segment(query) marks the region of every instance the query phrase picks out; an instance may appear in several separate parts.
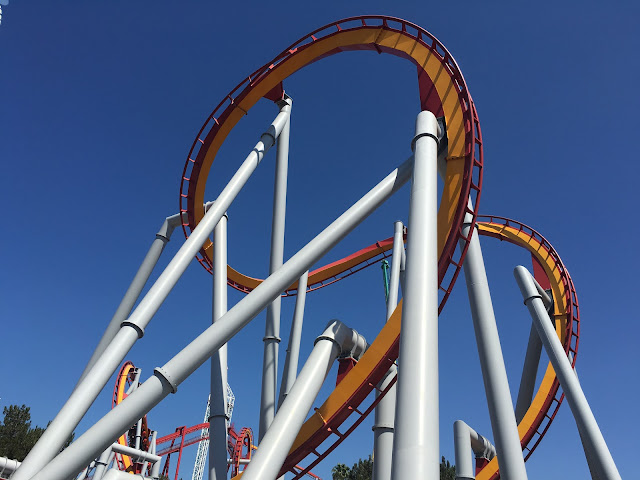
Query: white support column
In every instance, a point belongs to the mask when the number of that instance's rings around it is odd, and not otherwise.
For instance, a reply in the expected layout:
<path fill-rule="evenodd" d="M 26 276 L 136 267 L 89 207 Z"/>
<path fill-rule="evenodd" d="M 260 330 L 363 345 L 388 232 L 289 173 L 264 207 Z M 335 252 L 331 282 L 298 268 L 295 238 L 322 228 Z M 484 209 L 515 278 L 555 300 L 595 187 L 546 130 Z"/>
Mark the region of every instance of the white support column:
<path fill-rule="evenodd" d="M 85 377 L 77 385 L 72 394 L 14 474 L 12 480 L 29 480 L 48 464 L 60 451 L 66 440 L 76 427 L 137 340 L 144 335 L 144 330 L 209 236 L 238 193 L 261 162 L 269 148 L 275 143 L 275 139 L 288 119 L 289 112 L 280 112 L 217 198 L 214 205 L 210 208 L 127 320 L 121 323 L 121 327 Z M 99 448 L 100 452 L 109 445 Z M 90 457 L 95 457 L 96 451 Z"/>
<path fill-rule="evenodd" d="M 391 476 L 394 429 L 394 420 L 396 405 L 397 386 L 395 384 L 380 401 L 376 407 L 374 425 L 372 429 L 374 433 L 373 480 L 390 480 Z M 402 222 L 398 221 L 394 223 L 394 236 L 390 277 L 389 282 L 389 291 L 386 308 L 386 320 L 388 321 L 397 306 L 400 272 L 404 248 L 403 234 L 404 226 Z M 384 391 L 397 374 L 397 367 L 393 364 L 384 377 L 378 385 L 379 391 Z M 376 396 L 380 394 L 376 391 Z"/>
<path fill-rule="evenodd" d="M 472 235 L 463 265 L 479 357 L 495 445 L 499 461 L 501 478 L 508 480 L 526 480 L 527 476 L 508 381 L 487 278 L 478 233 L 471 232 L 470 223 L 473 217 L 467 212 L 462 232 L 466 236 Z"/>
<path fill-rule="evenodd" d="M 292 100 L 287 95 L 279 104 L 281 111 L 290 114 L 277 140 L 276 167 L 274 190 L 269 274 L 273 273 L 283 265 L 286 207 L 290 118 Z M 259 439 L 262 439 L 275 415 L 276 408 L 278 361 L 278 354 L 280 338 L 280 323 L 281 299 L 279 295 L 267 308 L 264 342 L 263 367 L 259 427 Z"/>
<path fill-rule="evenodd" d="M 620 480 L 621 477 L 578 380 L 573 370 L 546 310 L 540 294 L 537 290 L 531 275 L 525 267 L 519 266 L 514 269 L 514 274 L 523 296 L 525 304 L 528 308 L 535 326 L 557 376 L 577 425 L 587 455 L 591 455 L 589 466 L 594 469 L 599 480 Z"/>
<path fill-rule="evenodd" d="M 392 479 L 397 480 L 416 478 L 424 480 L 439 480 L 439 439 L 438 340 L 437 175 L 438 123 L 432 112 L 422 111 L 416 119 L 416 134 L 412 142 L 414 149 L 414 169 L 412 179 L 409 216 L 408 246 L 402 324 L 399 351 L 400 366 L 397 385 L 397 402 L 392 467 Z"/>
<path fill-rule="evenodd" d="M 284 369 L 279 399 L 280 406 L 288 394 L 297 376 L 299 359 L 300 346 L 306 299 L 306 292 L 308 281 L 308 270 L 299 279 L 296 300 L 293 317 L 286 354 Z"/>
<path fill-rule="evenodd" d="M 211 374 L 209 430 L 210 439 L 209 444 L 209 480 L 227 480 L 227 411 L 226 407 L 227 371 L 227 343 L 211 356 Z M 213 294 L 212 323 L 218 321 L 227 311 L 227 214 L 220 219 L 213 232 Z"/>
<path fill-rule="evenodd" d="M 88 462 L 106 448 L 134 422 L 170 394 L 176 392 L 179 385 L 217 350 L 245 326 L 281 293 L 385 201 L 405 184 L 411 176 L 413 162 L 411 157 L 381 181 L 277 270 L 225 314 L 221 319 L 210 326 L 162 367 L 155 369 L 154 375 L 147 380 L 130 396 L 104 416 L 55 458 L 33 477 L 27 477 L 27 480 L 64 480 L 70 475 L 81 470 Z M 217 201 L 205 216 L 220 208 Z"/>
<path fill-rule="evenodd" d="M 314 348 L 290 391 L 274 419 L 271 426 L 260 443 L 256 452 L 243 473 L 243 480 L 271 480 L 276 478 L 297 435 L 333 363 L 340 353 L 349 353 L 358 359 L 366 348 L 366 340 L 356 332 L 337 320 L 333 320 L 328 325 L 323 334 L 316 339 Z"/>

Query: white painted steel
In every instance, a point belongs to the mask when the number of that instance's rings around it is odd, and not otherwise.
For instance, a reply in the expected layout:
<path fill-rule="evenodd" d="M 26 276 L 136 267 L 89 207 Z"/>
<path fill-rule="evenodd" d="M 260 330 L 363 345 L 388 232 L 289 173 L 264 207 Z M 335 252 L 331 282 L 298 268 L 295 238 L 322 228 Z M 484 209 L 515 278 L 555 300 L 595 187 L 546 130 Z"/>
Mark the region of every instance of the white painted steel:
<path fill-rule="evenodd" d="M 112 446 L 109 446 L 100 456 L 95 463 L 95 468 L 94 473 L 92 478 L 96 480 L 102 479 L 113 455 Z"/>
<path fill-rule="evenodd" d="M 286 354 L 282 381 L 279 400 L 280 406 L 289 392 L 297 376 L 302 329 L 304 317 L 308 279 L 309 272 L 307 271 L 298 279 L 298 286 L 294 311 Z"/>
<path fill-rule="evenodd" d="M 418 478 L 426 480 L 438 480 L 440 474 L 438 372 L 438 301 L 437 210 L 437 170 L 438 126 L 436 118 L 430 111 L 419 112 L 416 122 L 416 134 L 412 142 L 415 158 L 410 197 L 405 288 L 399 351 L 399 368 L 397 386 L 397 402 L 393 448 L 392 475 L 393 480 L 405 480 L 409 478 Z"/>
<path fill-rule="evenodd" d="M 314 348 L 296 380 L 290 392 L 282 404 L 271 425 L 243 473 L 243 480 L 264 480 L 276 478 L 293 443 L 317 395 L 332 364 L 340 353 L 352 353 L 355 358 L 359 358 L 366 348 L 366 342 L 356 331 L 349 328 L 337 320 L 333 320 L 328 325 L 323 334 L 316 339 Z"/>
<path fill-rule="evenodd" d="M 589 464 L 595 471 L 599 480 L 619 480 L 621 477 L 578 380 L 573 370 L 555 330 L 553 322 L 551 321 L 531 275 L 525 267 L 517 266 L 514 271 L 514 275 L 518 284 L 535 326 L 553 367 L 576 422 L 587 453 L 591 456 Z"/>
<path fill-rule="evenodd" d="M 463 265 L 479 357 L 495 445 L 499 460 L 501 478 L 508 480 L 526 480 L 527 476 L 508 381 L 487 278 L 478 233 L 470 230 L 471 214 L 467 213 L 462 231 L 464 236 L 472 235 Z M 461 240 L 460 248 L 464 248 Z M 470 210 L 473 205 L 469 202 Z"/>
<path fill-rule="evenodd" d="M 372 429 L 374 433 L 374 442 L 373 469 L 372 476 L 373 480 L 389 480 L 391 476 L 395 410 L 396 406 L 396 385 L 394 385 L 380 401 L 376 407 L 374 425 Z M 389 284 L 389 291 L 386 308 L 386 316 L 387 322 L 397 306 L 400 272 L 404 248 L 403 234 L 404 226 L 402 222 L 398 221 L 394 223 L 394 236 Z M 378 385 L 377 397 L 380 391 L 384 391 L 397 374 L 397 367 L 393 365 Z"/>
<path fill-rule="evenodd" d="M 495 449 L 487 439 L 480 435 L 463 421 L 457 420 L 453 425 L 454 433 L 455 460 L 456 480 L 471 480 L 475 479 L 475 467 L 472 456 L 472 450 L 476 458 L 484 458 L 490 461 L 496 454 Z"/>
<path fill-rule="evenodd" d="M 116 443 L 111 446 L 113 452 L 120 453 L 120 454 L 130 456 L 133 462 L 137 463 L 141 463 L 145 461 L 156 464 L 154 463 L 160 462 L 161 458 L 153 453 L 142 451 L 144 450 L 137 449 Z"/>
<path fill-rule="evenodd" d="M 226 480 L 227 476 L 227 403 L 226 399 L 227 379 L 227 346 L 225 342 L 211 357 L 210 390 L 209 442 L 209 480 Z M 213 294 L 212 323 L 215 324 L 227 311 L 227 216 L 223 215 L 213 231 Z"/>
<path fill-rule="evenodd" d="M 15 473 L 13 480 L 29 480 L 59 453 L 65 441 L 77 426 L 84 415 L 138 338 L 142 337 L 145 328 L 209 236 L 241 189 L 262 160 L 265 154 L 274 143 L 288 118 L 288 112 L 280 112 L 248 156 L 188 238 L 127 320 L 123 322 L 120 329 L 86 376 L 78 385 L 67 401 Z M 107 446 L 108 442 L 97 450 L 100 451 Z"/>
<path fill-rule="evenodd" d="M 283 265 L 286 210 L 290 118 L 292 99 L 285 95 L 285 99 L 280 102 L 281 111 L 289 112 L 289 117 L 277 139 L 277 143 L 272 220 L 269 274 L 273 273 Z M 259 440 L 263 437 L 276 414 L 278 357 L 280 338 L 280 325 L 281 297 L 277 296 L 267 307 L 264 342 L 263 365 L 259 425 Z"/>
<path fill-rule="evenodd" d="M 265 280 L 218 321 L 206 330 L 161 368 L 156 369 L 153 376 L 146 381 L 130 396 L 90 428 L 79 438 L 34 476 L 32 480 L 64 480 L 70 475 L 78 471 L 112 442 L 136 420 L 145 414 L 165 397 L 176 390 L 178 385 L 207 360 L 211 355 L 245 326 L 277 296 L 299 277 L 386 200 L 406 183 L 412 172 L 413 160 L 412 156 L 386 177 L 297 253 L 277 271 Z M 216 211 L 217 202 L 208 213 Z M 123 328 L 119 334 L 128 331 Z"/>
<path fill-rule="evenodd" d="M 78 383 L 83 379 L 113 339 L 120 328 L 122 323 L 130 313 L 160 257 L 174 230 L 181 222 L 182 217 L 181 214 L 176 214 L 165 219 L 143 261 L 126 292 L 103 335 L 80 377 Z"/>

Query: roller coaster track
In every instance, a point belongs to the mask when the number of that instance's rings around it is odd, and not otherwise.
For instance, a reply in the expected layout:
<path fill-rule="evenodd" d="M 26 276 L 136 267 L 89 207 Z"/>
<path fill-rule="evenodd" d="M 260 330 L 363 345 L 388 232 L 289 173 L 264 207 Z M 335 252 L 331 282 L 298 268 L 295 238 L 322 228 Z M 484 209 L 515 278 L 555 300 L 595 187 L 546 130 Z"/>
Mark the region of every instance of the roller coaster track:
<path fill-rule="evenodd" d="M 308 64 L 340 52 L 358 50 L 392 54 L 411 61 L 417 68 L 421 107 L 445 119 L 448 145 L 444 186 L 438 213 L 438 275 L 440 294 L 439 312 L 444 307 L 462 266 L 469 239 L 462 234 L 463 221 L 475 224 L 482 186 L 483 168 L 482 136 L 477 112 L 461 72 L 452 56 L 435 37 L 417 25 L 396 18 L 383 16 L 360 16 L 334 22 L 314 31 L 291 45 L 273 59 L 241 81 L 218 105 L 208 117 L 193 143 L 184 166 L 180 190 L 180 212 L 188 216 L 182 227 L 187 238 L 204 215 L 204 194 L 207 177 L 217 153 L 228 134 L 246 113 L 263 97 L 276 101 L 283 98 L 285 79 Z M 361 405 L 397 358 L 402 301 L 362 358 L 346 375 L 326 400 L 302 426 L 280 474 L 289 471 L 299 478 L 320 462 L 362 422 L 390 387 L 365 408 Z M 579 336 L 579 314 L 577 296 L 571 278 L 556 252 L 546 239 L 525 224 L 492 215 L 476 226 L 478 233 L 516 244 L 529 251 L 546 276 L 554 297 L 556 330 L 567 352 L 575 363 Z M 558 394 L 558 381 L 550 365 L 529 409 L 518 427 L 526 459 L 533 452 L 553 421 L 563 397 Z M 388 256 L 393 243 L 391 238 L 375 243 L 339 260 L 310 272 L 307 290 L 311 291 L 330 285 Z M 228 285 L 247 294 L 263 281 L 228 267 Z M 496 458 L 476 476 L 480 480 L 500 478 Z M 199 252 L 198 261 L 211 273 L 211 243 L 207 242 Z M 297 294 L 297 283 L 293 283 L 283 292 L 284 296 Z M 294 467 L 309 457 L 313 458 L 308 466 L 299 472 Z M 316 451 L 331 435 L 335 440 L 322 452 Z M 345 422 L 355 412 L 357 418 L 351 425 L 340 430 Z"/>

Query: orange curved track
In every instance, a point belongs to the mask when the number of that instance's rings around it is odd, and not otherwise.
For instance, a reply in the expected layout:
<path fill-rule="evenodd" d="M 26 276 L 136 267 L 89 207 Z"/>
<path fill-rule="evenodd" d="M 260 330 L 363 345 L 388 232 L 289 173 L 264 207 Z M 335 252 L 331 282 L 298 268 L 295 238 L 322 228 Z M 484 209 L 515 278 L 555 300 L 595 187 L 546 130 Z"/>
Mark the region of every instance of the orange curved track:
<path fill-rule="evenodd" d="M 238 84 L 212 112 L 194 140 L 183 170 L 180 193 L 180 211 L 187 214 L 188 222 L 182 225 L 187 237 L 203 217 L 206 181 L 217 153 L 229 133 L 245 114 L 262 98 L 279 99 L 283 94 L 283 81 L 301 68 L 328 56 L 347 51 L 362 50 L 390 54 L 409 60 L 416 66 L 420 91 L 420 107 L 445 118 L 448 144 L 446 176 L 438 216 L 438 246 L 440 254 L 439 278 L 443 296 L 440 306 L 442 308 L 457 277 L 466 249 L 466 242 L 462 252 L 455 250 L 461 238 L 461 227 L 470 196 L 475 195 L 474 206 L 478 207 L 482 178 L 482 138 L 476 110 L 461 72 L 452 56 L 434 36 L 417 25 L 397 18 L 384 16 L 359 16 L 334 22 L 314 31 L 296 42 Z M 308 281 L 309 289 L 315 289 L 338 280 L 341 274 L 360 268 L 392 247 L 388 245 L 361 250 L 344 259 L 311 272 Z M 255 288 L 262 280 L 239 272 L 228 266 L 228 284 L 246 293 Z M 197 258 L 211 272 L 211 243 L 207 242 Z M 286 289 L 285 294 L 294 294 L 297 287 L 296 282 Z"/>
<path fill-rule="evenodd" d="M 303 426 L 280 473 L 290 471 L 298 478 L 311 468 L 341 443 L 375 406 L 393 383 L 366 409 L 360 409 L 360 404 L 379 381 L 378 372 L 385 372 L 397 357 L 402 302 L 392 316 L 362 358 Z M 478 231 L 481 235 L 493 237 L 519 246 L 527 250 L 543 269 L 550 283 L 554 301 L 556 330 L 568 355 L 572 354 L 572 363 L 576 361 L 579 336 L 579 310 L 577 296 L 571 277 L 556 251 L 547 240 L 530 227 L 513 220 L 492 216 L 477 224 Z M 532 403 L 518 427 L 523 450 L 527 459 L 539 443 L 555 416 L 563 398 L 559 393 L 559 383 L 552 368 L 549 364 Z M 478 480 L 499 479 L 498 461 L 494 458 L 477 476 Z M 342 432 L 338 429 L 354 411 L 359 417 L 349 428 Z M 311 455 L 316 458 L 301 472 L 294 470 L 294 466 Z M 332 434 L 336 439 L 325 452 L 318 452 L 317 448 Z"/>
<path fill-rule="evenodd" d="M 207 177 L 214 160 L 227 135 L 243 116 L 263 97 L 276 101 L 284 95 L 283 81 L 301 68 L 322 58 L 345 51 L 360 50 L 392 54 L 411 61 L 416 67 L 420 92 L 420 106 L 445 119 L 448 146 L 443 189 L 438 212 L 438 277 L 441 294 L 439 309 L 443 308 L 458 275 L 468 246 L 468 239 L 462 235 L 462 225 L 465 214 L 469 213 L 475 223 L 481 188 L 483 159 L 481 130 L 476 110 L 461 72 L 452 56 L 434 36 L 417 25 L 393 17 L 377 16 L 363 16 L 350 18 L 326 25 L 296 42 L 270 62 L 253 73 L 229 93 L 210 115 L 194 141 L 183 170 L 180 194 L 180 211 L 187 214 L 188 221 L 182 225 L 187 237 L 204 215 L 204 196 Z M 292 471 L 298 477 L 309 471 L 313 463 L 302 472 L 294 471 L 295 465 L 312 452 L 321 457 L 315 450 L 331 433 L 340 439 L 350 432 L 340 433 L 337 428 L 355 411 L 363 418 L 372 409 L 372 405 L 362 413 L 358 408 L 397 357 L 402 303 L 355 367 L 348 373 L 325 402 L 302 427 L 283 469 Z M 308 280 L 310 290 L 332 283 L 366 266 L 392 248 L 390 240 L 363 249 L 341 260 L 312 271 Z M 241 273 L 228 266 L 228 284 L 248 293 L 262 281 Z M 211 272 L 211 242 L 203 246 L 197 259 Z M 294 282 L 284 293 L 293 294 L 297 287 Z"/>
<path fill-rule="evenodd" d="M 133 374 L 135 370 L 135 366 L 132 362 L 128 361 L 123 364 L 117 377 L 112 400 L 112 408 L 113 408 L 122 402 L 127 396 L 126 392 L 128 384 L 130 384 L 133 379 Z M 121 470 L 129 470 L 132 465 L 131 457 L 124 455 L 116 454 L 116 460 Z M 117 443 L 124 446 L 128 446 L 127 436 L 126 433 L 118 438 Z"/>

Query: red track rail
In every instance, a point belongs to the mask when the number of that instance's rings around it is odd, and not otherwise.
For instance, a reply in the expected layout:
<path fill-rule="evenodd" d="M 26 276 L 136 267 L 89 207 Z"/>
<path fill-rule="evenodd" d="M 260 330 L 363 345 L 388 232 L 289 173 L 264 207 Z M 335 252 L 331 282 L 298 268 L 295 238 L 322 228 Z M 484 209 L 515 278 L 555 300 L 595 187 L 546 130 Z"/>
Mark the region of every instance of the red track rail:
<path fill-rule="evenodd" d="M 460 199 L 453 223 L 457 231 L 448 237 L 439 265 L 439 277 L 441 294 L 440 307 L 441 312 L 457 278 L 468 244 L 461 231 L 463 215 L 468 212 L 472 214 L 474 223 L 479 203 L 483 173 L 482 135 L 476 110 L 461 72 L 453 57 L 438 39 L 419 26 L 399 18 L 377 15 L 368 15 L 347 18 L 326 25 L 299 39 L 284 50 L 272 60 L 256 70 L 234 87 L 214 109 L 201 128 L 189 151 L 182 174 L 179 199 L 180 212 L 187 213 L 188 222 L 181 225 L 187 238 L 195 226 L 195 187 L 206 152 L 213 138 L 231 113 L 248 93 L 276 68 L 317 41 L 344 31 L 376 28 L 400 33 L 424 45 L 439 59 L 454 82 L 461 100 L 461 108 L 466 127 L 465 138 L 465 177 L 460 194 Z M 317 284 L 309 283 L 308 291 L 324 287 L 350 275 L 373 263 L 367 262 L 357 268 L 343 271 L 330 281 Z M 203 248 L 196 258 L 211 273 L 211 264 Z M 361 47 L 380 53 L 389 53 L 404 56 L 397 52 L 382 49 L 375 43 Z M 244 285 L 230 280 L 229 285 L 246 293 L 252 289 Z M 429 93 L 424 93 L 425 98 L 420 98 L 423 105 L 430 103 Z M 472 197 L 473 210 L 467 210 L 467 200 Z M 283 295 L 295 295 L 295 289 L 288 289 Z M 463 243 L 462 251 L 456 249 L 461 239 Z M 338 53 L 343 50 L 337 49 L 326 56 Z"/>

